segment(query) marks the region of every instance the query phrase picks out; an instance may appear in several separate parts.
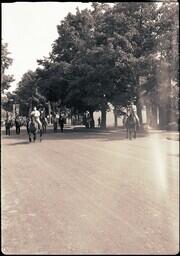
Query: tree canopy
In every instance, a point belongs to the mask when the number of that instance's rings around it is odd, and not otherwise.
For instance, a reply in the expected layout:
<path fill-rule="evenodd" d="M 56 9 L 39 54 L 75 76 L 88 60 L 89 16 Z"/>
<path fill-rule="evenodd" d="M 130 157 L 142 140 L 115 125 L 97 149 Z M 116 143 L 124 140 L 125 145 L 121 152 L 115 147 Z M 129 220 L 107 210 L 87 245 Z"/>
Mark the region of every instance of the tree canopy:
<path fill-rule="evenodd" d="M 11 64 L 12 66 L 13 59 L 10 57 L 9 56 L 10 52 L 8 50 L 8 44 L 6 43 L 2 43 L 1 48 L 1 92 L 5 92 L 3 91 L 6 90 L 11 86 L 11 84 L 14 80 L 13 75 L 9 75 L 5 74 L 6 70 L 8 69 Z"/>
<path fill-rule="evenodd" d="M 108 103 L 118 106 L 126 106 L 132 100 L 136 103 L 140 114 L 142 105 L 146 101 L 152 104 L 163 105 L 163 99 L 166 103 L 172 101 L 168 108 L 177 105 L 177 86 L 179 81 L 178 74 L 178 31 L 179 26 L 178 21 L 178 7 L 176 3 L 164 3 L 158 8 L 156 2 L 136 2 L 132 3 L 126 2 L 120 2 L 110 6 L 104 3 L 92 3 L 92 9 L 85 9 L 81 11 L 77 8 L 76 14 L 69 13 L 61 23 L 57 25 L 58 37 L 52 45 L 52 50 L 48 57 L 37 61 L 39 66 L 35 72 L 33 83 L 38 90 L 48 101 L 55 102 L 60 102 L 60 105 L 68 107 L 83 113 L 87 110 L 91 113 L 96 110 L 101 110 L 103 115 L 104 126 L 105 124 L 105 113 L 108 107 Z M 166 84 L 168 89 L 172 95 L 171 99 L 164 94 L 163 77 L 166 78 Z M 19 84 L 19 89 L 18 93 L 20 97 L 26 83 L 25 76 Z M 175 84 L 173 88 L 171 80 Z M 28 83 L 31 89 L 30 80 Z"/>

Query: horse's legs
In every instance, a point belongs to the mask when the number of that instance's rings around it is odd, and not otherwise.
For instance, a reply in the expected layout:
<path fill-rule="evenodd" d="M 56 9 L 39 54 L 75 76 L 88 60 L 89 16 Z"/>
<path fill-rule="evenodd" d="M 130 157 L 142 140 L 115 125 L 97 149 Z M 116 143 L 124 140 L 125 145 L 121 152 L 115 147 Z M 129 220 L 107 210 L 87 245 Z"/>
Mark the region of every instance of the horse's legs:
<path fill-rule="evenodd" d="M 126 137 L 128 140 L 128 136 L 129 130 L 130 129 L 126 128 Z"/>
<path fill-rule="evenodd" d="M 136 138 L 136 126 L 134 129 L 134 138 Z"/>
<path fill-rule="evenodd" d="M 132 129 L 130 127 L 129 132 L 129 139 L 132 140 Z"/>

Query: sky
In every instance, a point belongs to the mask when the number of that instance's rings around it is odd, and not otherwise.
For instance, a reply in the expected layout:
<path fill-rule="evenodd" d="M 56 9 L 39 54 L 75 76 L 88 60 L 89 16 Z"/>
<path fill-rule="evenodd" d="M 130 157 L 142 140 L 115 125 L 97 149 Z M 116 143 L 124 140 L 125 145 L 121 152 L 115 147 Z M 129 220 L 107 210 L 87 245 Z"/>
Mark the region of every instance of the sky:
<path fill-rule="evenodd" d="M 21 79 L 24 73 L 30 70 L 34 71 L 38 67 L 36 59 L 41 59 L 45 56 L 48 56 L 52 48 L 52 42 L 58 38 L 57 27 L 67 14 L 70 12 L 74 14 L 76 13 L 76 7 L 78 6 L 80 10 L 91 7 L 91 2 L 87 3 L 77 2 L 15 2 L 13 3 L 2 3 L 2 33 L 1 38 L 3 39 L 3 43 L 8 43 L 8 49 L 11 53 L 9 57 L 13 58 L 13 63 L 6 72 L 8 74 L 13 74 L 15 79 L 9 91 L 14 91 L 18 83 Z"/>

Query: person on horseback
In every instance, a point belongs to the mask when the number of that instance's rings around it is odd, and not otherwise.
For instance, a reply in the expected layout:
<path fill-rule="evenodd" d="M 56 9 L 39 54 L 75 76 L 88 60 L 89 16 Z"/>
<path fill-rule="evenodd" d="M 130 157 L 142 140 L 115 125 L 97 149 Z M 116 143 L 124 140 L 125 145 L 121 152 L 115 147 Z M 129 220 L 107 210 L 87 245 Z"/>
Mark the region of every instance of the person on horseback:
<path fill-rule="evenodd" d="M 35 122 L 38 124 L 39 130 L 43 129 L 42 128 L 42 125 L 40 119 L 40 111 L 36 109 L 38 108 L 34 107 L 32 113 L 31 111 L 30 117 L 33 117 Z"/>
<path fill-rule="evenodd" d="M 123 120 L 123 124 L 126 129 L 126 137 L 130 139 L 132 138 L 132 131 L 134 134 L 134 138 L 136 138 L 136 131 L 140 125 L 139 118 L 138 118 L 136 106 L 131 102 L 127 109 L 127 113 L 124 116 Z"/>
<path fill-rule="evenodd" d="M 40 137 L 40 143 L 42 140 L 42 129 L 38 127 L 40 127 L 40 126 L 37 120 L 39 119 L 35 119 L 34 114 L 34 112 L 29 118 L 28 116 L 27 123 L 27 132 L 29 136 L 29 142 L 31 142 L 32 141 L 31 136 L 32 134 L 33 136 L 34 143 L 36 140 L 37 134 L 39 131 Z"/>
<path fill-rule="evenodd" d="M 139 118 L 137 114 L 137 108 L 134 104 L 132 101 L 129 107 L 129 115 L 133 115 L 136 119 L 138 128 L 140 125 L 140 123 Z"/>

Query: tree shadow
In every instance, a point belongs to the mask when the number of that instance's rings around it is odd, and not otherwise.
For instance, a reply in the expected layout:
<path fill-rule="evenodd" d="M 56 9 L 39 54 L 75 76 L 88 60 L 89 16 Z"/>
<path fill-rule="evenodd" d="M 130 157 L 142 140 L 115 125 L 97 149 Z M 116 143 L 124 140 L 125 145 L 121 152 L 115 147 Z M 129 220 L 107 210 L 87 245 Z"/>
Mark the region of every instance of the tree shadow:
<path fill-rule="evenodd" d="M 65 128 L 63 132 L 62 133 L 59 129 L 57 132 L 54 132 L 52 128 L 47 129 L 47 133 L 43 133 L 42 140 L 46 141 L 49 140 L 87 140 L 92 139 L 100 141 L 111 141 L 128 140 L 126 137 L 126 130 L 121 128 L 108 128 L 104 129 L 98 128 L 90 128 L 88 129 L 84 127 L 73 127 L 69 129 Z M 5 131 L 1 131 L 4 138 L 9 139 L 13 139 L 24 140 L 26 137 L 28 141 L 28 136 L 27 132 L 24 128 L 18 136 L 12 129 L 12 132 L 10 136 L 5 135 Z M 137 132 L 137 139 L 140 138 L 148 136 L 148 133 L 143 131 L 139 132 Z M 12 144 L 14 145 L 29 144 L 29 142 L 23 142 L 21 143 Z M 131 140 L 135 140 L 134 138 Z"/>

